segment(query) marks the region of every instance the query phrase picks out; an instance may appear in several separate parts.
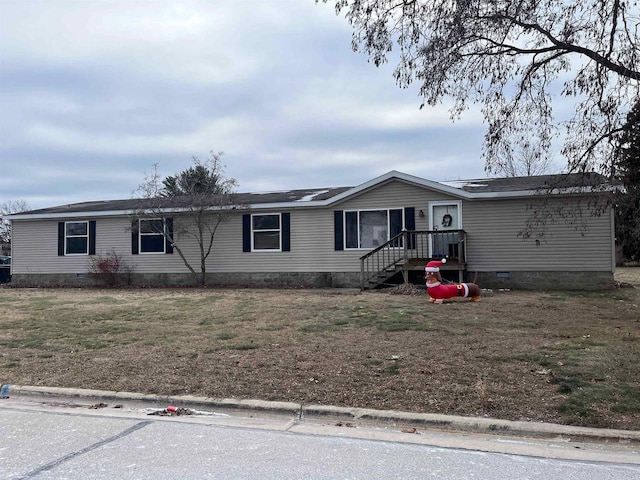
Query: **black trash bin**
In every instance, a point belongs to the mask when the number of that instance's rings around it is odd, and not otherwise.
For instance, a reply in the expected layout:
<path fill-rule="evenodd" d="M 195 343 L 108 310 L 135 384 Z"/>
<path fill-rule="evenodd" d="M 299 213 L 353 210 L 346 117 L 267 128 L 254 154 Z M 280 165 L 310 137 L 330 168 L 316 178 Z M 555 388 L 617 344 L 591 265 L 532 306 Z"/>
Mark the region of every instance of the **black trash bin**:
<path fill-rule="evenodd" d="M 0 283 L 8 283 L 11 279 L 11 258 L 6 256 L 0 256 Z"/>

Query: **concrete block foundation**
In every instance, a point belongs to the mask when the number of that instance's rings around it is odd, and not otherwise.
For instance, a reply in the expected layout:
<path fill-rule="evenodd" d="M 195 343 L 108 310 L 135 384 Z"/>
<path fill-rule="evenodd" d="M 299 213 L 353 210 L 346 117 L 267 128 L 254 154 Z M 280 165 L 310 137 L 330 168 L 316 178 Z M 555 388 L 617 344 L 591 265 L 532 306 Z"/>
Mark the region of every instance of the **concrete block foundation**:
<path fill-rule="evenodd" d="M 615 288 L 613 272 L 515 272 L 477 272 L 477 282 L 481 288 L 532 290 L 557 290 L 580 291 L 609 290 Z M 360 288 L 360 272 L 255 272 L 247 273 L 234 272 L 230 273 L 207 273 L 207 285 L 246 287 L 298 287 L 321 288 Z M 85 273 L 66 274 L 14 274 L 10 285 L 27 287 L 36 286 L 65 286 L 70 287 L 99 286 L 104 284 L 100 280 Z M 183 273 L 168 273 L 154 274 L 134 273 L 120 278 L 119 285 L 147 286 L 191 286 L 196 284 L 192 275 Z M 465 281 L 472 282 L 476 272 L 466 272 Z M 455 277 L 450 281 L 459 281 Z"/>
<path fill-rule="evenodd" d="M 249 286 L 258 287 L 300 287 L 323 288 L 360 288 L 360 274 L 353 272 L 259 272 L 243 273 L 233 272 L 231 273 L 210 273 L 206 275 L 207 285 L 216 285 L 245 287 Z M 58 286 L 71 287 L 98 286 L 105 285 L 100 279 L 85 273 L 66 273 L 62 274 L 13 274 L 11 285 L 19 287 L 33 287 L 37 286 L 48 287 Z M 122 274 L 117 285 L 124 286 L 128 285 L 137 286 L 191 286 L 197 284 L 192 274 L 183 273 L 133 273 L 126 276 Z"/>
<path fill-rule="evenodd" d="M 522 290 L 551 290 L 584 291 L 607 290 L 615 288 L 615 284 L 613 272 L 562 272 L 556 271 L 548 272 L 515 271 L 503 272 L 478 272 L 477 282 L 481 288 L 499 289 L 504 288 Z M 475 272 L 467 272 L 466 281 L 473 281 Z"/>

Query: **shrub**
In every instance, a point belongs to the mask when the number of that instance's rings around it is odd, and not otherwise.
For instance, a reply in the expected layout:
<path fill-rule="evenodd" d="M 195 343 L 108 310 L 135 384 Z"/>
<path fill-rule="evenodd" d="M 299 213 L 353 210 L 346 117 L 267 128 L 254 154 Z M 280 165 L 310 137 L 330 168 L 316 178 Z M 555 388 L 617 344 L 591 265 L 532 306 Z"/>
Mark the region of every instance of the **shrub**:
<path fill-rule="evenodd" d="M 133 267 L 127 264 L 122 257 L 123 256 L 112 250 L 103 255 L 97 255 L 90 258 L 89 275 L 104 285 L 113 286 L 119 285 L 123 282 L 127 284 L 131 284 L 131 275 L 133 271 Z"/>

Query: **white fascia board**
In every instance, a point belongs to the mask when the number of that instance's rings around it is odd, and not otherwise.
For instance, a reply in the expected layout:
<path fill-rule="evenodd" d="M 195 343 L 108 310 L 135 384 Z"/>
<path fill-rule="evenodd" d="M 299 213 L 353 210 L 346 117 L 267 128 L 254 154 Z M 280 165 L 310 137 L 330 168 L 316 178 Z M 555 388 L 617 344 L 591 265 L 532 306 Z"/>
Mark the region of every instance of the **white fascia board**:
<path fill-rule="evenodd" d="M 281 209 L 315 207 L 324 207 L 340 201 L 391 179 L 395 178 L 465 198 L 471 197 L 468 192 L 431 181 L 396 171 L 392 171 L 375 178 L 326 200 L 321 200 L 281 202 L 248 205 L 246 209 Z M 115 210 L 113 211 L 58 212 L 54 213 L 30 214 L 26 213 L 9 215 L 3 218 L 12 220 L 48 219 L 63 218 L 97 217 L 133 215 L 135 210 Z M 179 213 L 189 210 L 167 209 L 166 213 Z M 245 209 L 240 205 L 239 209 Z"/>
<path fill-rule="evenodd" d="M 101 211 L 73 212 L 63 213 L 65 212 L 54 213 L 32 214 L 16 214 L 5 217 L 6 219 L 11 220 L 53 219 L 62 218 L 100 217 L 111 216 L 122 216 L 131 215 L 135 212 L 132 210 L 122 210 L 120 211 Z"/>
<path fill-rule="evenodd" d="M 613 191 L 615 190 L 612 188 L 607 188 L 603 190 L 598 190 L 591 187 L 570 187 L 566 188 L 556 188 L 549 191 L 544 189 L 536 190 L 509 191 L 503 192 L 495 192 L 471 193 L 469 199 L 476 199 L 478 200 L 487 199 L 527 198 L 538 197 L 549 195 L 564 195 L 595 194 Z"/>
<path fill-rule="evenodd" d="M 437 182 L 395 171 L 390 173 L 394 174 L 393 176 L 411 183 L 417 184 L 428 188 L 462 198 L 473 198 L 474 194 L 458 188 L 453 187 Z"/>
<path fill-rule="evenodd" d="M 452 187 L 447 186 L 437 182 L 432 181 L 395 171 L 391 171 L 385 174 L 343 192 L 326 200 L 302 202 L 298 201 L 278 203 L 262 204 L 254 204 L 249 207 L 255 209 L 291 208 L 310 207 L 321 207 L 328 206 L 341 201 L 392 179 L 398 179 L 410 183 L 425 187 L 462 198 L 473 198 L 474 194 Z"/>
<path fill-rule="evenodd" d="M 382 175 L 333 197 L 327 201 L 327 205 L 333 203 L 337 202 L 392 179 L 398 179 L 406 182 L 411 183 L 462 198 L 473 198 L 473 194 L 465 191 L 436 182 L 400 172 L 394 170 Z"/>
<path fill-rule="evenodd" d="M 308 201 L 302 202 L 298 201 L 278 203 L 262 204 L 253 204 L 248 208 L 255 209 L 289 208 L 312 207 L 325 207 L 341 201 L 392 179 L 398 179 L 406 182 L 415 184 L 455 196 L 470 199 L 475 195 L 463 190 L 441 184 L 437 182 L 431 181 L 396 171 L 391 171 L 387 173 L 348 190 L 328 199 L 319 201 Z"/>
<path fill-rule="evenodd" d="M 389 172 L 348 190 L 328 199 L 324 200 L 278 202 L 231 207 L 226 208 L 242 210 L 273 210 L 315 208 L 327 207 L 392 179 L 396 179 L 444 193 L 459 198 L 469 200 L 521 198 L 528 198 L 541 195 L 540 190 L 530 190 L 498 192 L 471 193 L 458 188 L 452 187 L 433 181 L 396 171 Z M 120 216 L 134 215 L 137 211 L 133 210 L 120 210 L 118 211 L 105 211 L 67 212 L 40 214 L 15 214 L 2 217 L 9 220 L 19 220 L 69 218 Z M 550 193 L 554 195 L 570 195 L 580 193 L 591 193 L 590 189 L 585 191 L 579 188 L 566 188 L 562 189 L 554 189 Z M 167 208 L 162 213 L 186 213 L 193 211 L 187 208 L 177 209 Z"/>
<path fill-rule="evenodd" d="M 472 200 L 485 200 L 496 199 L 519 198 L 528 198 L 541 195 L 539 191 L 532 190 L 530 191 L 518 191 L 496 192 L 471 193 L 469 199 Z M 556 191 L 551 193 L 557 193 Z"/>
<path fill-rule="evenodd" d="M 26 220 L 40 220 L 68 218 L 87 218 L 129 216 L 139 213 L 137 210 L 116 210 L 112 211 L 95 211 L 73 212 L 65 212 L 34 214 L 16 214 L 3 217 L 5 219 L 13 221 Z M 295 201 L 289 202 L 280 202 L 257 204 L 236 207 L 238 211 L 263 210 L 280 210 L 314 208 L 320 208 L 329 206 L 359 192 L 360 190 L 356 192 L 349 190 L 347 195 L 342 194 L 327 200 L 317 201 L 308 201 L 303 203 Z M 535 192 L 507 192 L 501 193 L 469 194 L 463 197 L 467 199 L 496 199 L 509 197 L 530 196 Z M 187 213 L 192 210 L 186 209 L 166 209 L 161 213 Z"/>
<path fill-rule="evenodd" d="M 147 214 L 151 215 L 155 213 L 171 214 L 174 213 L 188 213 L 196 211 L 191 208 L 166 208 L 164 209 L 140 209 L 93 211 L 73 212 L 59 212 L 53 213 L 31 214 L 27 213 L 21 214 L 15 214 L 4 217 L 9 220 L 24 220 L 68 218 L 103 217 L 124 216 L 130 216 L 134 215 Z M 228 206 L 223 209 L 240 209 L 236 206 Z M 219 207 L 212 207 L 211 210 L 219 210 Z"/>

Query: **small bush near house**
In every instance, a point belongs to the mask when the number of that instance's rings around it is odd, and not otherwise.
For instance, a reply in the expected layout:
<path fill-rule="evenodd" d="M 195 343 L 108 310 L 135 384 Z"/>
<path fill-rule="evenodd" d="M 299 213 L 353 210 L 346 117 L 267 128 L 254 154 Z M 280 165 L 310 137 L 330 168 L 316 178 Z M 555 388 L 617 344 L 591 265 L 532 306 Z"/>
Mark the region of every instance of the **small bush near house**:
<path fill-rule="evenodd" d="M 131 283 L 131 275 L 133 272 L 133 267 L 125 262 L 122 256 L 111 249 L 107 254 L 94 256 L 90 258 L 89 275 L 103 285 L 112 286 Z"/>

